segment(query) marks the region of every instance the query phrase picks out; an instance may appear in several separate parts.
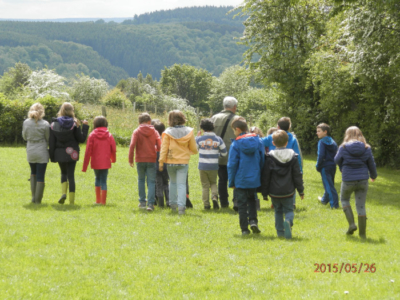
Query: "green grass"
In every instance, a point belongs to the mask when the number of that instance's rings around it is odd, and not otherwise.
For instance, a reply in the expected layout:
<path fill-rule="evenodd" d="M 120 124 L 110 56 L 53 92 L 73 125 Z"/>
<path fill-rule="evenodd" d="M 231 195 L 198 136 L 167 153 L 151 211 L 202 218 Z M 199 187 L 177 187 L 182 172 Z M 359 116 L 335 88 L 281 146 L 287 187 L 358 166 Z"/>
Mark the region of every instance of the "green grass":
<path fill-rule="evenodd" d="M 42 205 L 30 205 L 29 170 L 24 147 L 1 147 L 0 152 L 0 299 L 263 299 L 398 299 L 400 292 L 399 264 L 400 232 L 398 228 L 399 212 L 400 171 L 380 169 L 377 181 L 371 184 L 367 202 L 368 228 L 366 241 L 361 241 L 358 236 L 346 237 L 347 224 L 342 211 L 329 209 L 318 204 L 317 198 L 323 191 L 320 176 L 315 170 L 315 157 L 305 157 L 305 200 L 298 200 L 293 231 L 294 239 L 290 241 L 278 239 L 274 228 L 274 214 L 269 202 L 261 201 L 262 209 L 258 216 L 262 234 L 241 238 L 237 214 L 230 210 L 204 212 L 201 200 L 201 189 L 197 167 L 197 157 L 192 157 L 190 169 L 191 199 L 196 207 L 184 216 L 173 215 L 168 209 L 146 213 L 138 210 L 137 173 L 127 164 L 128 148 L 118 147 L 117 162 L 110 171 L 108 183 L 108 203 L 106 207 L 95 207 L 94 176 L 91 170 L 81 173 L 82 160 L 77 164 L 76 179 L 77 186 L 75 206 L 56 204 L 60 195 L 59 170 L 56 164 L 48 164 L 45 194 Z M 315 273 L 315 263 L 358 263 L 375 263 L 376 273 Z M 340 186 L 340 174 L 337 174 L 337 190 Z"/>

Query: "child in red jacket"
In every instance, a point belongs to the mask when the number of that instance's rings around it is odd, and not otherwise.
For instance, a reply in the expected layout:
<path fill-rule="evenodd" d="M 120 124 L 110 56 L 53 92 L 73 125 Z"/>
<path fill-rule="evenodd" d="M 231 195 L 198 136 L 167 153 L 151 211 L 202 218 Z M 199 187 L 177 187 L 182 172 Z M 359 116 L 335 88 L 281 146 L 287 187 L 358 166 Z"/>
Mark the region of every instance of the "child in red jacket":
<path fill-rule="evenodd" d="M 116 146 L 114 138 L 107 129 L 108 124 L 106 118 L 102 116 L 99 116 L 94 119 L 94 129 L 89 136 L 84 159 L 82 172 L 86 172 L 90 160 L 91 162 L 91 168 L 94 169 L 95 178 L 96 205 L 105 205 L 107 196 L 107 181 L 108 171 L 111 167 L 111 163 L 116 163 Z"/>
<path fill-rule="evenodd" d="M 129 163 L 131 167 L 135 167 L 133 160 L 136 148 L 136 154 L 135 158 L 138 176 L 139 202 L 139 209 L 146 209 L 146 199 L 145 182 L 147 177 L 148 192 L 147 203 L 147 211 L 154 211 L 155 195 L 156 167 L 157 154 L 160 150 L 161 144 L 160 134 L 155 130 L 153 125 L 151 125 L 151 116 L 147 113 L 141 113 L 139 116 L 139 127 L 135 129 L 132 135 L 129 151 Z"/>

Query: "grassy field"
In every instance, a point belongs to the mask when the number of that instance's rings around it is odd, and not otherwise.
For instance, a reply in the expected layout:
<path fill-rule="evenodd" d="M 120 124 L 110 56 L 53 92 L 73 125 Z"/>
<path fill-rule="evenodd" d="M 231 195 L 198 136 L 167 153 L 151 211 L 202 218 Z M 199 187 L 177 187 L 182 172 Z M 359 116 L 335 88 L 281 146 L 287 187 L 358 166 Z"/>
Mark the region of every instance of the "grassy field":
<path fill-rule="evenodd" d="M 94 175 L 90 169 L 86 174 L 81 172 L 82 160 L 77 164 L 76 178 L 77 186 L 75 206 L 56 204 L 60 195 L 59 170 L 56 164 L 48 164 L 45 194 L 42 205 L 30 205 L 29 170 L 24 147 L 0 147 L 0 299 L 263 299 L 398 299 L 400 294 L 399 262 L 400 242 L 398 224 L 399 218 L 400 172 L 380 168 L 378 180 L 371 184 L 367 202 L 368 228 L 366 241 L 361 241 L 357 235 L 349 237 L 345 235 L 347 224 L 342 210 L 332 210 L 318 204 L 317 197 L 323 192 L 320 178 L 314 167 L 315 157 L 305 157 L 305 200 L 298 200 L 293 229 L 294 240 L 278 240 L 274 227 L 274 214 L 269 202 L 262 201 L 259 216 L 260 235 L 241 236 L 237 214 L 233 210 L 203 211 L 201 199 L 201 188 L 197 168 L 197 157 L 192 158 L 190 168 L 190 187 L 194 210 L 188 210 L 185 216 L 174 215 L 168 210 L 157 209 L 150 213 L 138 210 L 137 173 L 127 164 L 128 148 L 118 147 L 117 162 L 109 173 L 107 207 L 94 207 Z M 317 264 L 358 264 L 356 273 L 338 272 L 315 272 Z M 358 271 L 362 263 L 375 264 L 376 272 L 365 273 L 365 265 Z M 336 188 L 340 188 L 340 177 L 338 173 Z"/>

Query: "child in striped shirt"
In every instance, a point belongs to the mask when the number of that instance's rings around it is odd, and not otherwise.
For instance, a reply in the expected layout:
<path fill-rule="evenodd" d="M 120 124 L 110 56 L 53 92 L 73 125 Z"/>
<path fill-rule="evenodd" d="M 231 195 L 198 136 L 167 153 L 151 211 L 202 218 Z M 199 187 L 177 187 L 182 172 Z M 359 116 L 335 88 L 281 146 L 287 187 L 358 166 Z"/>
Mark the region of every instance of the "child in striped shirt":
<path fill-rule="evenodd" d="M 209 191 L 211 187 L 213 207 L 215 209 L 219 209 L 218 200 L 217 178 L 219 166 L 218 163 L 219 156 L 227 156 L 227 150 L 223 140 L 214 133 L 214 123 L 209 119 L 203 119 L 200 124 L 200 128 L 204 131 L 204 135 L 201 136 L 201 131 L 199 131 L 196 138 L 196 142 L 199 153 L 199 163 L 198 167 L 202 186 L 202 198 L 204 205 L 204 209 L 208 210 L 211 208 L 209 200 Z"/>

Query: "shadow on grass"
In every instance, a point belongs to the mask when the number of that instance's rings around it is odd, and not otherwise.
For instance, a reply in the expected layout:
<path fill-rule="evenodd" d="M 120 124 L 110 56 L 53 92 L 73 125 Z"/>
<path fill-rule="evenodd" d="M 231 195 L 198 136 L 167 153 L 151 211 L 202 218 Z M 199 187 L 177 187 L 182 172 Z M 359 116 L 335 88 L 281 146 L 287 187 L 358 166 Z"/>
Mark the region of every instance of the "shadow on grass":
<path fill-rule="evenodd" d="M 252 234 L 243 236 L 238 234 L 234 234 L 234 236 L 235 238 L 257 240 L 261 241 L 265 241 L 280 240 L 290 242 L 301 242 L 310 241 L 308 240 L 310 239 L 301 237 L 295 236 L 293 236 L 292 239 L 287 239 L 280 237 L 275 236 L 277 235 L 270 235 L 272 234 L 267 235 L 261 234 Z"/>
<path fill-rule="evenodd" d="M 206 214 L 226 214 L 235 215 L 238 213 L 232 209 L 223 208 L 223 209 L 216 210 L 212 209 L 208 210 L 201 210 L 201 213 Z"/>
<path fill-rule="evenodd" d="M 116 204 L 112 203 L 114 204 L 99 205 L 93 204 L 83 205 L 86 207 L 93 208 L 97 208 L 97 207 L 101 208 L 105 208 L 110 207 L 108 208 L 113 208 L 117 207 L 117 204 Z"/>
<path fill-rule="evenodd" d="M 40 204 L 32 203 L 31 201 L 31 203 L 23 205 L 24 208 L 27 209 L 36 211 L 47 208 L 50 205 L 48 204 Z"/>
<path fill-rule="evenodd" d="M 346 238 L 347 241 L 349 241 L 357 243 L 375 244 L 386 244 L 386 240 L 385 239 L 381 237 L 378 239 L 374 239 L 370 238 L 362 239 L 357 236 L 355 236 L 347 235 Z"/>
<path fill-rule="evenodd" d="M 62 205 L 58 204 L 51 204 L 52 208 L 58 211 L 73 211 L 80 210 L 82 207 L 79 205 L 72 205 L 66 204 Z"/>

